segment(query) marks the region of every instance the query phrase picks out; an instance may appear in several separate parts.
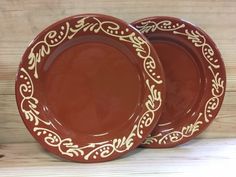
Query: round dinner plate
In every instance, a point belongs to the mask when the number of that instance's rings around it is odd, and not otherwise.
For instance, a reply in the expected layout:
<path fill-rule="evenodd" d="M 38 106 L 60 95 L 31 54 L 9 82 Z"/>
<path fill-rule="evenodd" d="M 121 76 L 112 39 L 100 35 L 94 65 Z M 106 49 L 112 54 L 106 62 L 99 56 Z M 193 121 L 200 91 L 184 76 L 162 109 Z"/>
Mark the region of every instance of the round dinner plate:
<path fill-rule="evenodd" d="M 203 132 L 216 116 L 221 106 L 225 91 L 226 81 L 225 68 L 219 51 L 210 37 L 202 30 L 190 23 L 173 17 L 149 17 L 133 22 L 132 25 L 146 36 L 155 48 L 160 58 L 165 73 L 166 81 L 166 97 L 162 115 L 157 125 L 151 134 L 142 145 L 146 147 L 172 147 L 188 141 L 200 133 Z"/>
<path fill-rule="evenodd" d="M 155 126 L 160 115 L 164 88 L 163 71 L 155 50 L 141 33 L 126 23 L 113 17 L 95 14 L 85 14 L 66 18 L 50 26 L 44 30 L 32 41 L 22 57 L 17 76 L 15 88 L 17 105 L 21 116 L 26 126 L 35 139 L 47 150 L 59 156 L 70 160 L 84 162 L 95 162 L 112 160 L 137 147 L 148 135 Z"/>

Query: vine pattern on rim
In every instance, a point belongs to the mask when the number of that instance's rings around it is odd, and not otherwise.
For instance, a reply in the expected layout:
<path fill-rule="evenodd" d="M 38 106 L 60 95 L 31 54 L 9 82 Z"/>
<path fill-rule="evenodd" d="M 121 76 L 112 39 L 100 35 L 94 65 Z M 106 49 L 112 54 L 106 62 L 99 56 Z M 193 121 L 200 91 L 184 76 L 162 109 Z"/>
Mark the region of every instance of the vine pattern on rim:
<path fill-rule="evenodd" d="M 144 128 L 150 126 L 154 119 L 155 113 L 160 107 L 162 103 L 162 93 L 157 88 L 158 85 L 163 83 L 162 79 L 156 70 L 156 64 L 151 54 L 151 50 L 149 44 L 143 39 L 127 28 L 123 29 L 117 23 L 110 21 L 103 21 L 95 17 L 83 17 L 78 20 L 76 24 L 72 26 L 69 21 L 62 25 L 59 30 L 52 30 L 47 33 L 42 40 L 36 43 L 31 49 L 28 56 L 28 66 L 25 68 L 20 68 L 20 75 L 21 83 L 19 87 L 20 94 L 22 98 L 21 103 L 21 109 L 26 119 L 35 124 L 33 130 L 36 134 L 36 135 L 42 138 L 46 144 L 52 148 L 57 148 L 60 153 L 69 157 L 82 156 L 86 161 L 90 158 L 97 159 L 97 157 L 104 158 L 108 157 L 114 153 L 114 152 L 121 153 L 126 151 L 132 147 L 134 143 L 134 137 L 143 138 Z M 73 38 L 80 33 L 86 32 L 87 31 L 95 33 L 101 32 L 106 35 L 114 37 L 123 42 L 130 43 L 137 55 L 142 60 L 144 71 L 147 76 L 145 82 L 149 91 L 149 93 L 145 101 L 145 110 L 133 127 L 129 135 L 121 138 L 117 138 L 102 142 L 90 143 L 85 146 L 80 146 L 74 143 L 74 142 L 70 137 L 62 138 L 55 125 L 50 121 L 45 121 L 40 118 L 40 113 L 38 110 L 38 106 L 39 100 L 34 97 L 34 84 L 33 80 L 36 80 L 40 77 L 37 70 L 38 65 L 44 57 L 49 55 L 51 53 L 51 49 L 65 41 Z M 31 78 L 31 72 L 33 72 L 33 78 Z"/>
<path fill-rule="evenodd" d="M 192 136 L 195 132 L 199 131 L 199 128 L 203 123 L 204 120 L 207 124 L 213 116 L 212 112 L 218 108 L 220 102 L 220 98 L 224 93 L 224 80 L 222 79 L 218 70 L 221 67 L 218 63 L 219 59 L 215 58 L 215 53 L 212 47 L 208 44 L 206 39 L 204 35 L 197 30 L 191 30 L 185 29 L 185 24 L 173 23 L 172 21 L 168 20 L 157 22 L 150 20 L 146 21 L 142 21 L 140 25 L 136 25 L 136 28 L 140 30 L 143 33 L 154 32 L 157 30 L 168 32 L 173 32 L 173 34 L 179 35 L 187 37 L 196 48 L 201 48 L 202 54 L 205 60 L 209 63 L 208 68 L 213 78 L 211 81 L 212 88 L 211 91 L 211 97 L 206 101 L 203 112 L 200 112 L 195 122 L 191 124 L 181 128 L 181 130 L 174 130 L 164 134 L 161 132 L 155 135 L 151 135 L 147 138 L 143 144 L 153 144 L 151 143 L 166 144 L 168 140 L 173 143 L 180 141 L 184 138 Z"/>

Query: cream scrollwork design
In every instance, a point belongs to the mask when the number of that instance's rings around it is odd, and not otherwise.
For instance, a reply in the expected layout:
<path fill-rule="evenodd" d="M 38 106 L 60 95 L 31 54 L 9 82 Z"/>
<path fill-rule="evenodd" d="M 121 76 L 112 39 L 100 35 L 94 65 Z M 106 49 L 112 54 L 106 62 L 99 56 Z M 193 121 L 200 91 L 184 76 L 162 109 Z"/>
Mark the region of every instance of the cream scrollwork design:
<path fill-rule="evenodd" d="M 83 30 L 85 32 L 89 30 L 89 31 L 93 31 L 95 33 L 99 32 L 100 28 L 99 29 L 99 24 L 96 22 L 90 23 L 92 22 L 88 22 L 85 20 L 90 19 L 89 17 L 85 17 L 80 19 L 79 19 L 74 26 L 69 29 L 70 33 L 68 36 L 68 39 L 72 39 L 79 31 Z"/>
<path fill-rule="evenodd" d="M 84 17 L 77 21 L 77 23 L 72 27 L 70 29 L 71 34 L 68 35 L 68 39 L 72 39 L 76 34 L 82 30 L 84 31 L 82 32 L 91 31 L 97 34 L 100 30 L 101 31 L 111 36 L 116 37 L 121 37 L 121 35 L 124 36 L 124 33 L 129 31 L 129 29 L 127 27 L 125 31 L 120 30 L 120 26 L 116 23 L 111 21 L 102 21 L 95 17 L 90 18 L 88 17 Z M 89 20 L 89 21 L 86 20 L 90 19 Z"/>
<path fill-rule="evenodd" d="M 96 159 L 98 155 L 100 158 L 105 158 L 111 155 L 112 153 L 117 152 L 121 153 L 129 149 L 133 144 L 133 137 L 137 135 L 135 133 L 137 126 L 134 126 L 132 131 L 131 132 L 128 137 L 124 137 L 120 139 L 113 139 L 113 140 L 109 142 L 109 141 L 94 143 L 90 143 L 89 145 L 80 147 L 78 145 L 74 144 L 71 138 L 65 138 L 63 139 L 55 132 L 46 128 L 39 127 L 35 127 L 33 130 L 37 133 L 37 136 L 43 136 L 44 140 L 45 143 L 51 147 L 57 147 L 60 152 L 64 155 L 70 156 L 71 157 L 76 156 L 80 156 L 78 155 L 84 156 L 84 159 L 87 160 L 90 158 Z M 86 149 L 90 149 L 92 148 L 93 149 L 86 154 L 85 154 L 84 150 Z"/>
<path fill-rule="evenodd" d="M 154 32 L 157 30 L 166 31 L 172 31 L 180 29 L 185 27 L 185 24 L 173 23 L 173 22 L 169 20 L 165 20 L 163 21 L 157 22 L 150 20 L 147 21 L 144 21 L 140 23 L 142 24 L 134 26 L 139 30 L 139 31 L 143 33 Z"/>
<path fill-rule="evenodd" d="M 173 143 L 177 142 L 184 138 L 192 136 L 195 132 L 199 131 L 200 125 L 204 123 L 200 120 L 199 120 L 202 116 L 204 114 L 200 113 L 199 114 L 199 115 L 195 122 L 188 125 L 184 127 L 179 131 L 175 130 L 168 133 L 167 134 L 159 133 L 158 134 L 153 136 L 149 136 L 145 141 L 144 144 L 150 144 L 155 143 L 162 144 L 166 144 L 168 140 Z"/>
<path fill-rule="evenodd" d="M 133 137 L 134 138 L 136 135 L 137 124 L 136 126 L 135 124 L 132 130 L 129 135 L 130 136 L 125 136 L 122 138 L 117 139 L 117 138 L 114 139 L 109 142 L 107 142 L 103 144 L 102 145 L 92 149 L 89 153 L 84 156 L 85 159 L 88 160 L 90 158 L 96 159 L 98 156 L 102 158 L 104 158 L 108 157 L 114 153 L 115 152 L 121 153 L 126 151 L 130 149 L 133 145 L 134 141 Z M 91 145 L 94 147 L 99 143 L 92 143 Z"/>
<path fill-rule="evenodd" d="M 220 101 L 220 97 L 222 97 L 224 93 L 224 81 L 220 76 L 219 72 L 215 73 L 211 66 L 208 66 L 209 70 L 211 71 L 214 78 L 212 80 L 212 97 L 206 102 L 204 112 L 205 121 L 208 122 L 209 122 L 209 118 L 210 119 L 213 117 L 212 112 L 218 108 Z"/>
<path fill-rule="evenodd" d="M 217 65 L 218 59 L 216 58 L 214 58 L 214 51 L 210 45 L 206 42 L 206 40 L 205 36 L 200 33 L 199 31 L 195 30 L 196 31 L 192 30 L 190 32 L 187 28 L 184 33 L 182 32 L 176 31 L 172 32 L 175 34 L 182 35 L 186 36 L 189 41 L 190 39 L 195 46 L 196 47 L 201 47 L 202 51 L 202 54 L 205 59 L 211 66 L 215 68 L 219 68 L 220 67 L 218 63 Z"/>
<path fill-rule="evenodd" d="M 197 30 L 193 31 L 192 29 L 190 33 L 187 29 L 186 29 L 184 33 L 176 31 L 173 32 L 176 34 L 186 36 L 188 40 L 192 40 L 191 41 L 195 46 L 196 47 L 201 48 L 202 52 L 202 54 L 205 59 L 209 64 L 208 68 L 210 71 L 213 77 L 212 82 L 212 90 L 211 88 L 212 97 L 207 101 L 205 105 L 204 114 L 205 122 L 209 122 L 209 119 L 213 117 L 212 112 L 217 109 L 219 105 L 220 97 L 223 96 L 224 92 L 224 80 L 220 77 L 220 73 L 216 71 L 221 67 L 218 63 L 218 59 L 214 57 L 215 53 L 213 49 L 207 42 L 205 36 L 198 31 Z"/>
<path fill-rule="evenodd" d="M 20 68 L 19 74 L 19 78 L 23 81 L 22 82 L 19 87 L 19 92 L 22 98 L 20 105 L 21 110 L 24 114 L 26 119 L 32 122 L 34 122 L 34 125 L 38 125 L 40 121 L 41 122 L 47 125 L 51 125 L 55 128 L 51 122 L 40 119 L 39 115 L 39 111 L 37 109 L 39 101 L 33 96 L 34 94 L 34 85 L 32 80 L 30 76 L 27 71 L 23 68 Z"/>
<path fill-rule="evenodd" d="M 160 109 L 161 103 L 162 103 L 162 99 L 160 91 L 158 91 L 155 87 L 155 85 L 150 85 L 149 80 L 146 80 L 146 84 L 150 91 L 150 93 L 146 102 L 145 101 L 145 105 L 147 109 L 147 110 L 142 116 L 139 120 L 138 122 L 137 131 L 137 136 L 140 138 L 142 138 L 143 130 L 143 128 L 148 127 L 150 126 L 153 121 L 155 117 L 155 112 Z"/>
<path fill-rule="evenodd" d="M 151 20 L 147 21 L 141 22 L 141 25 L 136 25 L 135 27 L 141 31 L 142 33 L 155 32 L 156 30 L 165 31 L 171 31 L 175 34 L 183 35 L 187 37 L 188 39 L 192 41 L 193 44 L 197 47 L 201 47 L 202 49 L 202 53 L 204 57 L 209 63 L 211 65 L 215 68 L 217 68 L 220 66 L 216 64 L 218 61 L 218 59 L 214 58 L 214 51 L 210 45 L 206 43 L 206 38 L 200 32 L 196 30 L 195 31 L 191 30 L 190 32 L 187 28 L 184 32 L 177 31 L 180 29 L 183 29 L 185 26 L 185 24 L 173 23 L 173 22 L 169 20 L 159 21 L 161 22 L 149 21 Z"/>
<path fill-rule="evenodd" d="M 54 131 L 44 128 L 40 127 L 36 127 L 32 130 L 37 133 L 37 136 L 43 136 L 44 138 L 44 142 L 51 147 L 57 147 L 61 154 L 66 155 L 72 157 L 75 155 L 77 156 L 81 155 L 85 155 L 84 154 L 83 148 L 79 148 L 78 145 L 76 145 L 73 143 L 71 138 L 67 138 L 63 139 Z"/>
<path fill-rule="evenodd" d="M 64 24 L 66 25 L 62 25 L 59 31 L 53 30 L 48 32 L 44 37 L 42 41 L 40 41 L 37 43 L 32 47 L 28 56 L 29 61 L 28 64 L 29 64 L 28 69 L 30 70 L 34 70 L 34 77 L 38 79 L 37 64 L 40 63 L 41 59 L 47 55 L 50 54 L 51 48 L 57 46 L 64 41 L 67 37 L 69 29 L 69 24 L 68 22 Z"/>
<path fill-rule="evenodd" d="M 151 79 L 153 81 L 157 84 L 162 84 L 163 82 L 163 80 L 159 77 L 161 76 L 156 73 L 156 64 L 155 60 L 151 56 L 151 51 L 150 46 L 147 44 L 148 43 L 141 38 L 131 37 L 128 38 L 131 40 L 126 40 L 127 42 L 131 42 L 136 50 L 137 54 L 140 58 L 144 60 L 143 65 L 143 67 L 145 71 Z"/>

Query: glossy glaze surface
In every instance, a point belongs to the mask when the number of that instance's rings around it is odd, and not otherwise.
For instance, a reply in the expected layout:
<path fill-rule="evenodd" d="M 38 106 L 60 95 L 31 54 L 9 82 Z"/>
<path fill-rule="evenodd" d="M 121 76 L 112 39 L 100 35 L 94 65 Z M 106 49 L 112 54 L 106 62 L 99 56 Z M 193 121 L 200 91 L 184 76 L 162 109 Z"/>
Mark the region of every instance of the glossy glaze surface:
<path fill-rule="evenodd" d="M 84 14 L 64 19 L 50 26 L 40 33 L 25 51 L 20 64 L 16 80 L 16 99 L 20 115 L 29 131 L 44 148 L 53 153 L 66 159 L 82 162 L 98 162 L 112 160 L 130 151 L 141 144 L 155 126 L 160 116 L 165 84 L 162 67 L 154 49 L 142 34 L 121 20 L 108 16 L 93 14 Z"/>
<path fill-rule="evenodd" d="M 42 85 L 44 96 L 45 96 L 48 108 L 58 121 L 67 129 L 69 129 L 76 134 L 84 133 L 85 134 L 90 134 L 94 136 L 101 136 L 108 133 L 126 123 L 129 119 L 134 118 L 135 114 L 140 103 L 140 99 L 142 92 L 140 76 L 135 65 L 131 62 L 126 54 L 108 44 L 104 44 L 101 42 L 87 42 L 77 45 L 71 46 L 55 56 L 54 60 L 44 73 L 42 73 Z M 45 63 L 46 66 L 50 60 Z"/>
<path fill-rule="evenodd" d="M 187 142 L 205 130 L 209 124 L 213 121 L 220 109 L 224 96 L 226 83 L 225 68 L 220 53 L 212 40 L 206 33 L 197 27 L 183 20 L 172 17 L 149 17 L 132 23 L 132 25 L 138 29 L 148 38 L 155 48 L 159 56 L 165 72 L 166 82 L 166 98 L 162 114 L 159 122 L 149 137 L 145 141 L 141 146 L 148 147 L 172 147 Z"/>
<path fill-rule="evenodd" d="M 183 46 L 177 44 L 173 41 L 167 39 L 159 40 L 154 40 L 150 40 L 154 47 L 157 51 L 164 69 L 165 69 L 166 85 L 166 97 L 162 115 L 160 121 L 158 122 L 159 126 L 168 124 L 172 125 L 177 123 L 183 121 L 183 118 L 187 118 L 192 115 L 199 103 L 198 104 L 201 94 L 202 88 L 204 84 L 204 78 L 201 77 L 201 65 L 197 65 L 196 58 Z"/>

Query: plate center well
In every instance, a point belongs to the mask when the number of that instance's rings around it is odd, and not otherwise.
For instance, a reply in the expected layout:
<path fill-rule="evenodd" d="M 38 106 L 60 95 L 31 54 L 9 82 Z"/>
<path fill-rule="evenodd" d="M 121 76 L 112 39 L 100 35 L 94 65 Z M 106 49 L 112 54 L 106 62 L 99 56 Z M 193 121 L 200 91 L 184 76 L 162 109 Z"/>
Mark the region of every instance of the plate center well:
<path fill-rule="evenodd" d="M 163 39 L 165 40 L 159 40 L 151 41 L 156 50 L 159 56 L 165 72 L 166 80 L 166 98 L 165 103 L 161 117 L 158 126 L 170 125 L 184 121 L 183 119 L 190 117 L 194 112 L 197 106 L 199 100 L 201 96 L 201 90 L 203 87 L 203 81 L 202 77 L 200 73 L 199 66 L 193 54 L 183 46 L 171 41 Z"/>
<path fill-rule="evenodd" d="M 117 47 L 101 42 L 86 42 L 76 44 L 61 51 L 45 63 L 42 86 L 48 109 L 54 115 L 55 119 L 63 125 L 67 129 L 76 133 L 81 133 L 95 135 L 101 135 L 108 134 L 110 131 L 120 127 L 129 120 L 135 117 L 135 113 L 141 98 L 141 90 L 142 84 L 140 80 L 140 75 L 137 66 L 133 63 L 128 55 L 119 46 Z"/>

